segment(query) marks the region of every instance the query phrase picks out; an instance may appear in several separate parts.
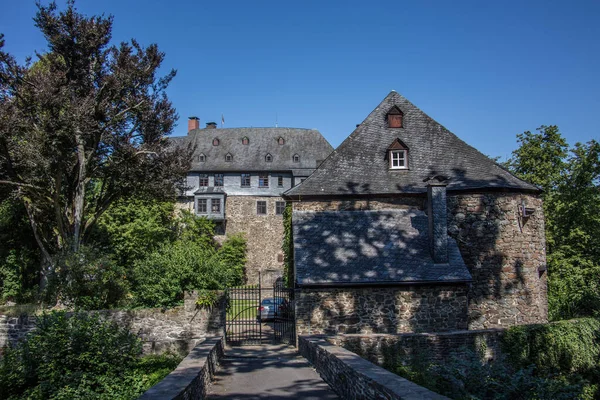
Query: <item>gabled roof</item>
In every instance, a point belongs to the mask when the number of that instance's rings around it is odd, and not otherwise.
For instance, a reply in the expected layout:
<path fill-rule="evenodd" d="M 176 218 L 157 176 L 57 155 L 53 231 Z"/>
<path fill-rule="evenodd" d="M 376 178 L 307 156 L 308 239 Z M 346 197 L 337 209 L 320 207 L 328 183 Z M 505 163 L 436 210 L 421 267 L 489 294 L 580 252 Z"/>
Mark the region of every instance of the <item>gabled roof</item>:
<path fill-rule="evenodd" d="M 452 238 L 448 238 L 448 263 L 435 264 L 430 254 L 428 233 L 428 219 L 425 213 L 419 210 L 383 210 L 379 211 L 339 211 L 319 212 L 293 211 L 293 229 L 294 259 L 297 283 L 301 286 L 371 284 L 434 283 L 468 282 L 472 279 L 459 251 L 457 244 Z"/>
<path fill-rule="evenodd" d="M 500 189 L 505 190 L 540 191 L 537 187 L 516 177 L 474 148 L 467 144 L 431 118 L 401 95 L 392 91 L 367 117 L 354 131 L 320 166 L 307 180 L 286 192 L 285 196 L 295 199 L 299 196 L 340 195 L 358 196 L 363 195 L 383 195 L 405 193 L 426 193 L 425 179 L 435 175 L 448 176 L 448 190 Z M 408 157 L 409 169 L 399 170 L 390 170 L 386 155 L 387 149 L 396 137 L 409 148 Z M 396 105 L 403 113 L 403 128 L 387 128 L 386 115 Z"/>
<path fill-rule="evenodd" d="M 268 171 L 297 170 L 304 176 L 308 176 L 317 167 L 319 162 L 327 158 L 333 149 L 324 137 L 316 130 L 295 128 L 225 128 L 221 129 L 200 129 L 192 130 L 187 136 L 170 138 L 177 146 L 184 146 L 190 143 L 196 145 L 191 171 Z M 204 153 L 206 157 L 205 162 L 199 162 L 196 156 Z M 282 145 L 278 144 L 278 137 L 283 137 L 286 142 Z M 299 154 L 299 162 L 293 162 L 293 154 Z M 225 157 L 229 152 L 232 156 L 232 161 L 225 161 Z M 265 156 L 270 153 L 272 157 L 272 162 L 267 162 Z M 213 146 L 213 138 L 219 139 L 219 146 Z M 249 144 L 245 145 L 241 142 L 244 137 L 248 138 Z"/>

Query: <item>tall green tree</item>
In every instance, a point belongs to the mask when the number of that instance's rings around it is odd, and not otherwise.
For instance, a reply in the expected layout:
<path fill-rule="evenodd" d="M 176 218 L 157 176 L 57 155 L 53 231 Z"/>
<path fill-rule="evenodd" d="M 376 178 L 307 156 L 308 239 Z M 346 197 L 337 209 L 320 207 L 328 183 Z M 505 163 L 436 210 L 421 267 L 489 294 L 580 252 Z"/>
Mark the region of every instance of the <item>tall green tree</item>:
<path fill-rule="evenodd" d="M 547 258 L 549 275 L 549 311 L 552 319 L 558 319 L 589 315 L 600 315 L 600 144 L 594 140 L 584 144 L 578 143 L 570 149 L 556 126 L 541 126 L 536 133 L 526 132 L 517 136 L 520 145 L 506 165 L 514 174 L 539 186 L 543 189 L 544 210 L 546 223 Z"/>
<path fill-rule="evenodd" d="M 11 188 L 25 206 L 32 229 L 46 265 L 44 273 L 50 270 L 52 254 L 67 247 L 76 252 L 100 216 L 117 200 L 131 196 L 162 198 L 173 197 L 189 166 L 193 149 L 174 149 L 165 138 L 172 130 L 178 116 L 164 91 L 175 75 L 174 69 L 162 77 L 157 74 L 165 56 L 155 44 L 143 48 L 136 40 L 110 46 L 113 16 L 86 16 L 78 13 L 73 0 L 69 1 L 65 10 L 59 12 L 54 1 L 47 6 L 39 5 L 34 21 L 48 43 L 48 51 L 39 55 L 37 63 L 20 65 L 2 49 L 4 42 L 0 36 L 0 184 Z"/>

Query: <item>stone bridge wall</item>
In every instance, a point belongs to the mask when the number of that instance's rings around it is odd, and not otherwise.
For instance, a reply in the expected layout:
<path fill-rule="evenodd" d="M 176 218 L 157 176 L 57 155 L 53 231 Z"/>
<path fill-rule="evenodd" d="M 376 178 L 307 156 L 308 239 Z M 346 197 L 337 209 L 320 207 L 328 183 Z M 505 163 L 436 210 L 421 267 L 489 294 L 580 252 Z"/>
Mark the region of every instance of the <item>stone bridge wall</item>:
<path fill-rule="evenodd" d="M 177 352 L 182 355 L 186 355 L 199 341 L 209 336 L 222 336 L 225 319 L 222 309 L 224 309 L 220 303 L 210 309 L 204 308 L 200 309 L 196 307 L 197 293 L 189 293 L 185 295 L 184 305 L 165 310 L 161 309 L 115 310 L 89 311 L 128 329 L 142 340 L 144 353 L 162 353 L 166 351 Z M 36 317 L 24 315 L 19 317 L 0 316 L 0 348 L 15 343 L 24 338 L 26 334 L 35 328 Z"/>

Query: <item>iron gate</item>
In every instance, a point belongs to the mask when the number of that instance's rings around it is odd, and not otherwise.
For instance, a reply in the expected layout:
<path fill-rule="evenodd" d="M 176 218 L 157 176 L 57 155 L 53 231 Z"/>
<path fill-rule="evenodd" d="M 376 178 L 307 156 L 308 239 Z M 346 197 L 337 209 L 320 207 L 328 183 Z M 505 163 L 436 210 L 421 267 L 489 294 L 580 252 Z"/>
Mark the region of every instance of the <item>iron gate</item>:
<path fill-rule="evenodd" d="M 295 333 L 294 290 L 285 288 L 279 278 L 272 287 L 265 288 L 261 286 L 259 276 L 259 284 L 228 288 L 225 306 L 226 321 L 225 338 L 227 344 L 232 346 L 249 345 L 257 345 L 269 343 L 286 343 L 295 345 L 296 338 Z"/>

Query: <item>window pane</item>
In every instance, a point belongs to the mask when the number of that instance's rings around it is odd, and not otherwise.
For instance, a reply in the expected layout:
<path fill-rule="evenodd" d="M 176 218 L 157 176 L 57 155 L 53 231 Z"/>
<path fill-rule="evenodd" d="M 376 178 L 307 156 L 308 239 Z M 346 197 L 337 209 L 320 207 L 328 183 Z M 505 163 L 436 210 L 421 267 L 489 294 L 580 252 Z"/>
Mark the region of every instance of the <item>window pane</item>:
<path fill-rule="evenodd" d="M 217 214 L 221 212 L 221 200 L 219 199 L 211 199 L 211 213 L 215 214 L 216 212 Z"/>
<path fill-rule="evenodd" d="M 276 204 L 276 214 L 278 215 L 282 215 L 285 209 L 285 205 L 286 203 L 282 201 L 277 201 Z"/>
<path fill-rule="evenodd" d="M 221 187 L 223 186 L 224 176 L 223 174 L 215 174 L 214 177 L 214 186 L 217 187 Z"/>
<path fill-rule="evenodd" d="M 206 174 L 201 174 L 199 177 L 199 185 L 200 187 L 204 187 L 208 186 L 209 181 L 208 179 L 208 175 Z"/>
<path fill-rule="evenodd" d="M 241 186 L 244 187 L 250 187 L 250 174 L 241 174 Z"/>
<path fill-rule="evenodd" d="M 206 214 L 207 212 L 207 199 L 198 199 L 197 202 L 197 213 L 202 214 Z"/>
<path fill-rule="evenodd" d="M 267 213 L 267 208 L 266 201 L 257 201 L 257 214 L 262 215 L 266 215 Z"/>
<path fill-rule="evenodd" d="M 259 175 L 259 187 L 269 187 L 269 179 L 268 175 Z"/>
<path fill-rule="evenodd" d="M 283 176 L 279 176 L 278 179 L 278 187 L 283 187 Z"/>

